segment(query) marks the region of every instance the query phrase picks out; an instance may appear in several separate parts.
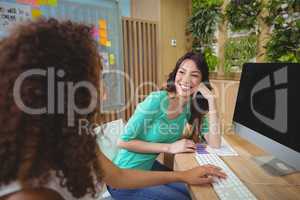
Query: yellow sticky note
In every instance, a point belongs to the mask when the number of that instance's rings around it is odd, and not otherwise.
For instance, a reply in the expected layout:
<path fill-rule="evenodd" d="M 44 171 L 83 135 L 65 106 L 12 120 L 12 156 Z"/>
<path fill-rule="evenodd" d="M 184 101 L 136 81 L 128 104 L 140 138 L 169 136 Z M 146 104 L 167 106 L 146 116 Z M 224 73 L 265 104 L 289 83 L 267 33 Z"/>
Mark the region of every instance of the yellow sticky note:
<path fill-rule="evenodd" d="M 111 41 L 107 41 L 106 45 L 107 47 L 111 47 Z"/>
<path fill-rule="evenodd" d="M 109 57 L 109 61 L 110 65 L 114 65 L 115 63 L 115 58 L 114 54 L 110 54 Z"/>
<path fill-rule="evenodd" d="M 99 44 L 100 42 L 100 45 L 106 46 L 107 42 L 107 38 L 105 37 L 100 37 Z"/>
<path fill-rule="evenodd" d="M 37 0 L 38 5 L 48 5 L 48 0 Z"/>
<path fill-rule="evenodd" d="M 99 28 L 102 29 L 107 29 L 107 24 L 106 20 L 102 19 L 100 19 L 99 22 Z"/>
<path fill-rule="evenodd" d="M 58 0 L 48 0 L 48 5 L 51 6 L 57 6 Z"/>
<path fill-rule="evenodd" d="M 104 37 L 107 38 L 107 30 L 105 29 L 100 29 L 99 32 L 100 37 Z"/>
<path fill-rule="evenodd" d="M 36 19 L 42 16 L 42 14 L 41 10 L 36 9 L 32 9 L 32 18 L 35 19 Z"/>

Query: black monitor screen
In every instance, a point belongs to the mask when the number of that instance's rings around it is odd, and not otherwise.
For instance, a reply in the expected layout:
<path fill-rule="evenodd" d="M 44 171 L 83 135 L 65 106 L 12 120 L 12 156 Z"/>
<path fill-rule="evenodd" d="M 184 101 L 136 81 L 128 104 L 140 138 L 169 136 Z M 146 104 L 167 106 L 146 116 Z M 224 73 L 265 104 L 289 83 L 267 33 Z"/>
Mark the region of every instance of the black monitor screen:
<path fill-rule="evenodd" d="M 237 99 L 233 120 L 261 134 L 286 146 L 296 151 L 300 152 L 300 80 L 300 64 L 280 63 L 246 63 L 243 67 Z"/>

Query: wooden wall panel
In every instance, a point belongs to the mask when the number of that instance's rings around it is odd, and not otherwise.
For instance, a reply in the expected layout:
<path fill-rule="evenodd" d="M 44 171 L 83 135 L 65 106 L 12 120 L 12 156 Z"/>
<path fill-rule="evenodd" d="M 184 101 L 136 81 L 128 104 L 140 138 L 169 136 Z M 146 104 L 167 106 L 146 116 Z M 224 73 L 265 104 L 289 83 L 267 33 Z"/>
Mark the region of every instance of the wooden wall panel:
<path fill-rule="evenodd" d="M 124 64 L 125 72 L 133 84 L 132 85 L 126 81 L 125 88 L 125 93 L 127 108 L 124 113 L 125 120 L 128 120 L 133 113 L 137 104 L 145 98 L 149 93 L 158 88 L 150 87 L 151 84 L 158 85 L 157 78 L 156 80 L 157 74 L 157 50 L 158 46 L 157 45 L 157 22 L 146 20 L 137 19 L 131 18 L 122 18 L 123 39 L 124 43 L 123 47 L 124 57 Z"/>
<path fill-rule="evenodd" d="M 160 1 L 162 0 L 131 0 L 131 16 L 135 18 L 142 19 L 146 20 L 159 21 L 160 17 Z"/>

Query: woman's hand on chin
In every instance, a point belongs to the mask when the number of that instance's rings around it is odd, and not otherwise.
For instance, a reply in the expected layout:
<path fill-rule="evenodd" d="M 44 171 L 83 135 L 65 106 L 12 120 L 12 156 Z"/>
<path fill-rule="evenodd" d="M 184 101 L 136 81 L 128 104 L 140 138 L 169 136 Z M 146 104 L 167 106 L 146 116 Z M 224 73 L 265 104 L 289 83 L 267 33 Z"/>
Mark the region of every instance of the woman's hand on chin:
<path fill-rule="evenodd" d="M 197 92 L 195 94 L 198 92 L 200 92 L 203 96 L 206 99 L 210 102 L 215 100 L 215 94 L 209 89 L 208 88 L 203 82 L 201 82 L 198 87 L 197 90 Z"/>

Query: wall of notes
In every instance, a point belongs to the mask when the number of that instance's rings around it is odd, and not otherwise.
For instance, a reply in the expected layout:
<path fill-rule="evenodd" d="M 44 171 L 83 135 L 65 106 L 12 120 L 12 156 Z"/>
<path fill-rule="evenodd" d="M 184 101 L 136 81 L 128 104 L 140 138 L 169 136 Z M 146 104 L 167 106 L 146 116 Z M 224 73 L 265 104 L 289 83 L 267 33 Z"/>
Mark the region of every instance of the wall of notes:
<path fill-rule="evenodd" d="M 122 45 L 120 8 L 118 0 L 0 0 L 0 39 L 9 34 L 9 30 L 17 24 L 30 20 L 35 20 L 41 17 L 47 18 L 52 17 L 62 20 L 70 20 L 87 24 L 93 26 L 93 36 L 98 44 L 98 51 L 102 58 L 102 65 L 104 69 L 102 76 L 104 80 L 108 93 L 107 94 L 107 100 L 102 105 L 102 110 L 107 111 L 120 110 L 124 105 L 124 79 L 122 73 L 123 71 Z"/>

